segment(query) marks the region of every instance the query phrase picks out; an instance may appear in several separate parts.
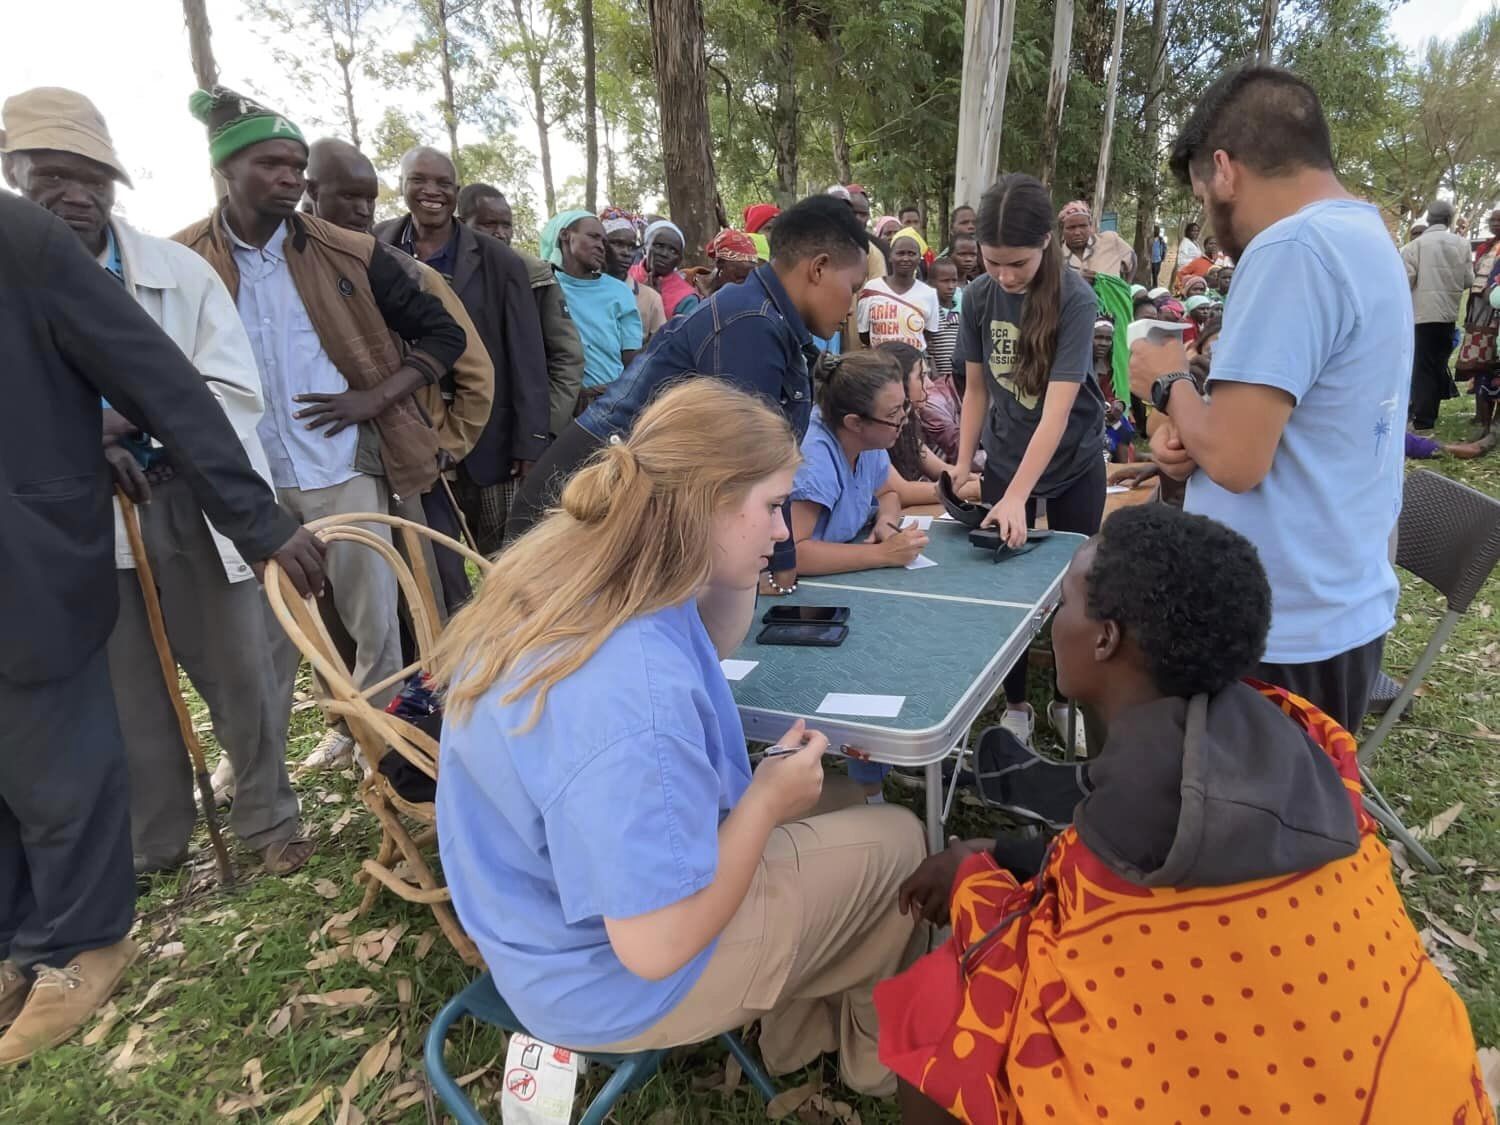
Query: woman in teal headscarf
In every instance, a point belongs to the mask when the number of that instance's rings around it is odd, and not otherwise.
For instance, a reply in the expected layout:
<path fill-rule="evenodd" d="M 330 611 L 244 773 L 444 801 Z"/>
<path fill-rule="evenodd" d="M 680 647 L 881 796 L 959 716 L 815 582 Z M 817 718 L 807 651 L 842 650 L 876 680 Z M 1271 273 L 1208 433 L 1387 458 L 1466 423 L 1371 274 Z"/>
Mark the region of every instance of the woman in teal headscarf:
<path fill-rule="evenodd" d="M 602 222 L 587 210 L 569 210 L 551 218 L 543 228 L 540 243 L 541 255 L 553 266 L 584 348 L 585 362 L 584 380 L 575 416 L 619 377 L 643 343 L 642 325 L 635 296 L 629 286 L 605 272 L 605 232 Z"/>

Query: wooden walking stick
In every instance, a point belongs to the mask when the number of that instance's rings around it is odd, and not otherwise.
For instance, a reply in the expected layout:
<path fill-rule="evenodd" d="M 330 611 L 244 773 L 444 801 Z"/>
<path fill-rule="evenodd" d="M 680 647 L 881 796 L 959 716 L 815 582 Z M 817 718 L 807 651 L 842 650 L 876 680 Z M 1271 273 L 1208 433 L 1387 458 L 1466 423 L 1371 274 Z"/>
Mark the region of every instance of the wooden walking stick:
<path fill-rule="evenodd" d="M 228 886 L 235 882 L 235 873 L 221 832 L 208 768 L 180 687 L 177 668 L 166 634 L 163 615 L 140 528 L 139 517 L 134 504 L 123 492 L 117 489 L 117 495 L 147 614 L 151 634 L 165 685 L 177 718 L 181 737 L 188 750 L 222 885 Z"/>

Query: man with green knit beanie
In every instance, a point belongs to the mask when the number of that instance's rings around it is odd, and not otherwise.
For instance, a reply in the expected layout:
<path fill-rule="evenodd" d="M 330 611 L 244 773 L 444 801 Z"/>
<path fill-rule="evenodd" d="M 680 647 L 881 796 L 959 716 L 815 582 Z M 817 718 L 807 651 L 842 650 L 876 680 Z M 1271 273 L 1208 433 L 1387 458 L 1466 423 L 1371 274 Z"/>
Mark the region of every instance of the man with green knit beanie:
<path fill-rule="evenodd" d="M 309 150 L 300 130 L 283 116 L 229 89 L 194 92 L 189 109 L 207 127 L 210 157 L 228 192 L 212 215 L 174 236 L 211 264 L 233 296 L 259 369 L 266 409 L 257 428 L 280 505 L 303 524 L 325 517 L 365 512 L 388 513 L 391 499 L 417 498 L 437 481 L 439 439 L 412 393 L 440 381 L 466 348 L 466 334 L 434 295 L 423 292 L 392 251 L 370 237 L 296 211 L 303 195 Z M 337 543 L 328 552 L 327 570 L 338 616 L 355 647 L 353 678 L 360 687 L 390 682 L 373 701 L 380 707 L 394 694 L 401 661 L 395 575 L 375 551 L 352 543 Z M 277 685 L 289 710 L 299 654 L 280 632 L 274 638 Z M 335 729 L 303 766 L 347 762 L 354 746 L 347 733 Z M 368 530 L 389 542 L 389 528 L 376 524 Z M 227 773 L 216 773 L 216 787 L 234 784 Z M 306 858 L 301 852 L 285 857 L 288 865 Z"/>
<path fill-rule="evenodd" d="M 277 139 L 295 141 L 307 149 L 307 144 L 299 128 L 279 113 L 222 86 L 217 86 L 211 91 L 197 90 L 189 97 L 189 109 L 193 116 L 207 127 L 210 135 L 210 157 L 213 167 L 218 168 L 230 157 L 244 148 L 262 141 Z"/>

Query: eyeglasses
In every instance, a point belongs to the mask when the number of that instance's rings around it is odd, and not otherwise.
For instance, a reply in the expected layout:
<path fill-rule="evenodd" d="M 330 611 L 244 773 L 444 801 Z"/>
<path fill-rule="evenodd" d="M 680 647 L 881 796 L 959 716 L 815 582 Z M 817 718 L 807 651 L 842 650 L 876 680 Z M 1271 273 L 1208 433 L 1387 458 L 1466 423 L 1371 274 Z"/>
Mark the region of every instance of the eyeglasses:
<path fill-rule="evenodd" d="M 868 422 L 890 427 L 898 431 L 903 428 L 912 411 L 914 404 L 908 400 L 903 403 L 901 421 L 892 421 L 862 414 L 858 416 Z"/>

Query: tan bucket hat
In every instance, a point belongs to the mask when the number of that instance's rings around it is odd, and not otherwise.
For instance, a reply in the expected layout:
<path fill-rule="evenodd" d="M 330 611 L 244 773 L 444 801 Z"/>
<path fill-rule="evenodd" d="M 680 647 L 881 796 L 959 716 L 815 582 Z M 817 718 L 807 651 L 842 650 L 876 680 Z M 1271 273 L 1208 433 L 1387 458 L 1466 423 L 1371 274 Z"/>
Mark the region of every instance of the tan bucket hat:
<path fill-rule="evenodd" d="M 104 119 L 90 100 L 75 91 L 54 87 L 37 87 L 8 98 L 0 109 L 0 154 L 32 150 L 52 150 L 77 154 L 109 167 L 121 182 L 133 186 L 115 151 Z"/>

